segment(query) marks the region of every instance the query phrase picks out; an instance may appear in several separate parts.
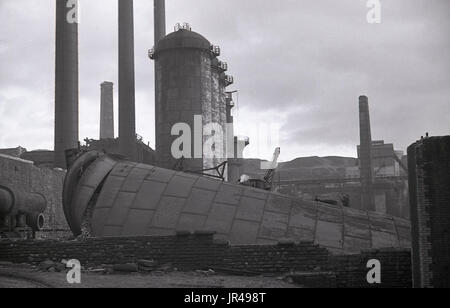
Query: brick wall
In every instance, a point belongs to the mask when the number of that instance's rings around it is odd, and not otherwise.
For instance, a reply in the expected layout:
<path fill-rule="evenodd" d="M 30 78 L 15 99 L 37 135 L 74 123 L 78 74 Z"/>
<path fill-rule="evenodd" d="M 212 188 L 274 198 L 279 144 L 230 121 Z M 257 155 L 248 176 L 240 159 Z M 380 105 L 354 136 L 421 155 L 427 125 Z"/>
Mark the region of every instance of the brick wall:
<path fill-rule="evenodd" d="M 38 168 L 31 162 L 4 155 L 0 155 L 0 183 L 6 186 L 15 187 L 28 192 L 33 192 L 43 194 L 47 201 L 47 209 L 44 214 L 46 222 L 45 227 L 45 232 L 40 232 L 36 235 L 40 238 L 58 237 L 61 235 L 68 236 L 69 230 L 63 213 L 62 204 L 62 189 L 65 173 L 64 171 L 45 168 Z"/>
<path fill-rule="evenodd" d="M 450 136 L 425 138 L 412 145 L 408 148 L 409 165 L 411 212 L 413 243 L 413 271 L 415 287 L 450 287 L 450 158 Z"/>
<path fill-rule="evenodd" d="M 229 246 L 228 243 L 214 241 L 213 234 L 205 233 L 202 234 L 160 237 L 91 239 L 84 241 L 63 242 L 51 240 L 41 241 L 0 241 L 0 261 L 8 261 L 18 263 L 32 263 L 36 264 L 46 260 L 60 261 L 64 259 L 79 259 L 84 266 L 92 266 L 104 264 L 121 264 L 135 262 L 141 259 L 154 260 L 162 264 L 170 263 L 174 267 L 183 270 L 206 269 L 210 268 L 246 274 L 250 273 L 261 274 L 280 274 L 294 272 L 308 273 L 296 277 L 310 284 L 306 286 L 349 287 L 372 287 L 366 283 L 366 276 L 368 271 L 366 267 L 367 261 L 374 258 L 380 260 L 382 264 L 382 287 L 411 287 L 410 250 L 387 250 L 367 251 L 360 255 L 334 256 L 329 254 L 327 250 L 311 243 L 307 242 L 296 244 L 288 243 L 268 245 Z"/>
<path fill-rule="evenodd" d="M 377 287 L 412 288 L 411 257 L 410 250 L 404 249 L 383 249 L 381 250 L 369 250 L 357 255 L 332 256 L 330 260 L 331 268 L 336 274 L 336 285 L 340 288 L 360 288 Z M 381 264 L 381 285 L 369 285 L 366 278 L 369 270 L 367 266 L 368 261 L 374 259 L 379 260 Z"/>

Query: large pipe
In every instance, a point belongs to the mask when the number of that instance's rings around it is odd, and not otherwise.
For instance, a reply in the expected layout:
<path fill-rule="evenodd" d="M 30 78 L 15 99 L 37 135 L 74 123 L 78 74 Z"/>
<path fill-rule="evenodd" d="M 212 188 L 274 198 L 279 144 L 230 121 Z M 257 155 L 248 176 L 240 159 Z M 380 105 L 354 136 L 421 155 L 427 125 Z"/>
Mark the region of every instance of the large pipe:
<path fill-rule="evenodd" d="M 14 202 L 14 198 L 11 191 L 5 187 L 0 187 L 0 216 L 9 214 L 12 210 Z"/>
<path fill-rule="evenodd" d="M 66 169 L 65 156 L 65 150 L 77 147 L 79 136 L 79 118 L 78 57 L 78 33 L 77 12 L 78 6 L 76 0 L 56 0 L 56 43 L 55 84 L 55 124 L 54 147 L 55 151 L 54 158 L 54 167 Z"/>
<path fill-rule="evenodd" d="M 359 99 L 360 125 L 360 173 L 362 193 L 362 206 L 364 210 L 373 211 L 375 210 L 373 191 L 373 180 L 372 157 L 372 144 L 371 129 L 369 108 L 368 97 L 362 95 Z"/>
<path fill-rule="evenodd" d="M 165 5 L 165 0 L 154 0 L 154 34 L 155 46 L 166 34 L 166 26 Z"/>
<path fill-rule="evenodd" d="M 26 218 L 26 224 L 37 232 L 43 228 L 44 218 L 42 213 L 46 210 L 47 204 L 46 200 L 42 195 L 34 193 L 30 193 L 13 188 L 0 185 L 0 218 L 3 218 L 11 216 L 21 216 Z"/>
<path fill-rule="evenodd" d="M 118 4 L 119 18 L 119 141 L 120 153 L 132 161 L 136 160 L 137 152 L 135 113 L 135 81 L 134 42 L 134 28 L 133 5 L 133 0 L 119 0 Z"/>
<path fill-rule="evenodd" d="M 113 83 L 104 81 L 101 85 L 101 100 L 100 123 L 100 140 L 107 139 L 114 139 L 114 114 L 113 91 Z"/>

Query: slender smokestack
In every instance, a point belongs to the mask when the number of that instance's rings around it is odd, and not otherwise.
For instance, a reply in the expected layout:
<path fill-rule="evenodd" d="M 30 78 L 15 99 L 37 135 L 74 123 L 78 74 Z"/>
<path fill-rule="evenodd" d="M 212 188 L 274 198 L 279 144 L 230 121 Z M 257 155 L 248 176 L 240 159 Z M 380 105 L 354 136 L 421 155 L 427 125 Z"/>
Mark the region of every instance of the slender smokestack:
<path fill-rule="evenodd" d="M 359 99 L 360 121 L 360 171 L 362 194 L 362 206 L 364 210 L 375 211 L 373 192 L 373 180 L 372 157 L 372 143 L 370 119 L 368 98 L 362 95 Z"/>
<path fill-rule="evenodd" d="M 166 27 L 165 6 L 165 0 L 154 0 L 154 30 L 155 48 L 159 40 L 166 36 Z"/>
<path fill-rule="evenodd" d="M 156 113 L 155 117 L 156 123 L 156 142 L 157 164 L 163 164 L 163 160 L 160 154 L 166 150 L 162 150 L 162 144 L 159 135 L 160 126 L 158 125 L 160 122 L 162 117 L 160 108 L 158 103 L 161 99 L 158 94 L 161 92 L 162 84 L 158 77 L 160 74 L 160 69 L 155 60 L 155 109 Z M 156 49 L 157 44 L 161 39 L 165 37 L 166 33 L 165 1 L 166 0 L 154 0 L 154 48 Z"/>
<path fill-rule="evenodd" d="M 135 87 L 134 54 L 134 29 L 133 6 L 133 0 L 119 0 L 118 4 L 119 18 L 119 141 L 120 153 L 129 159 L 135 161 L 137 154 L 136 123 L 135 125 Z"/>
<path fill-rule="evenodd" d="M 104 81 L 101 85 L 101 100 L 100 123 L 100 139 L 114 139 L 114 115 L 113 92 L 113 83 Z"/>
<path fill-rule="evenodd" d="M 70 149 L 77 148 L 79 139 L 78 114 L 79 110 L 78 95 L 78 28 L 77 14 L 78 6 L 77 1 L 63 0 L 56 0 L 56 46 L 55 53 L 56 57 L 55 66 L 55 108 L 54 163 L 55 167 L 66 169 L 65 150 Z"/>

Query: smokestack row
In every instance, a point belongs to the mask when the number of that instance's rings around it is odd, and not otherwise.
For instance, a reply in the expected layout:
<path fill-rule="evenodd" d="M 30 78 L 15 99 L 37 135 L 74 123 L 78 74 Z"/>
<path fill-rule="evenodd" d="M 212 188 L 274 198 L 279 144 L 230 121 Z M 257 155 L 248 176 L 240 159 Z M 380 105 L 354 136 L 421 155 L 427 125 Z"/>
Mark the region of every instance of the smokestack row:
<path fill-rule="evenodd" d="M 78 42 L 77 1 L 63 0 L 56 0 L 56 46 L 55 51 L 56 55 L 55 68 L 55 130 L 54 139 L 55 147 L 54 162 L 56 168 L 66 169 L 65 150 L 78 147 L 79 133 L 79 98 L 78 89 L 79 85 L 78 74 Z"/>
<path fill-rule="evenodd" d="M 56 38 L 55 89 L 55 167 L 66 169 L 65 150 L 77 148 L 79 137 L 79 114 L 78 39 L 78 2 L 73 0 L 56 0 Z M 119 144 L 119 152 L 131 160 L 136 160 L 137 156 L 136 122 L 135 113 L 134 29 L 133 0 L 118 0 L 119 24 L 118 28 L 119 36 Z M 107 139 L 114 138 L 113 83 L 105 82 L 102 87 L 100 130 L 100 139 Z M 165 20 L 165 0 L 154 0 L 155 22 L 155 44 L 166 34 Z"/>
<path fill-rule="evenodd" d="M 360 125 L 360 173 L 362 193 L 362 209 L 370 211 L 375 211 L 373 192 L 373 180 L 372 157 L 372 144 L 371 129 L 369 109 L 368 97 L 362 95 L 359 99 Z"/>

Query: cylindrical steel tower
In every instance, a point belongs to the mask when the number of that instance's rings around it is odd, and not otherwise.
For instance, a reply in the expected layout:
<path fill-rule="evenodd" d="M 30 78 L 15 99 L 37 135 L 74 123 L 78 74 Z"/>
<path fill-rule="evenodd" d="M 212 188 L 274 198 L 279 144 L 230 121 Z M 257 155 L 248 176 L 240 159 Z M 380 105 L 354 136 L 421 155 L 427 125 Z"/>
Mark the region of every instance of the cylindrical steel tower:
<path fill-rule="evenodd" d="M 171 170 L 178 160 L 171 153 L 172 143 L 178 138 L 171 135 L 171 131 L 174 125 L 178 123 L 188 124 L 192 132 L 191 141 L 191 157 L 185 157 L 184 167 L 193 170 L 203 170 L 203 158 L 194 159 L 194 147 L 202 153 L 202 149 L 197 148 L 203 146 L 202 140 L 194 139 L 194 116 L 198 115 L 203 118 L 209 118 L 211 111 L 211 54 L 209 41 L 199 34 L 182 28 L 160 40 L 155 49 L 153 56 L 156 66 L 156 144 L 157 160 L 160 165 Z"/>
<path fill-rule="evenodd" d="M 232 78 L 224 73 L 227 69 L 226 63 L 220 62 L 217 58 L 220 54 L 220 48 L 211 45 L 209 41 L 199 34 L 190 30 L 190 26 L 186 24 L 177 28 L 175 32 L 160 40 L 150 55 L 156 64 L 156 147 L 158 164 L 163 167 L 171 169 L 176 165 L 179 158 L 172 154 L 172 146 L 179 136 L 172 136 L 172 130 L 176 124 L 188 124 L 191 133 L 189 149 L 183 148 L 188 155 L 184 155 L 183 170 L 197 171 L 215 167 L 226 160 L 226 109 L 225 88 L 232 83 Z M 204 145 L 211 146 L 212 152 L 209 157 L 204 149 Z M 210 157 L 215 152 L 215 157 Z M 189 135 L 185 138 L 189 141 Z"/>

